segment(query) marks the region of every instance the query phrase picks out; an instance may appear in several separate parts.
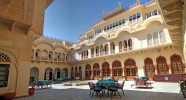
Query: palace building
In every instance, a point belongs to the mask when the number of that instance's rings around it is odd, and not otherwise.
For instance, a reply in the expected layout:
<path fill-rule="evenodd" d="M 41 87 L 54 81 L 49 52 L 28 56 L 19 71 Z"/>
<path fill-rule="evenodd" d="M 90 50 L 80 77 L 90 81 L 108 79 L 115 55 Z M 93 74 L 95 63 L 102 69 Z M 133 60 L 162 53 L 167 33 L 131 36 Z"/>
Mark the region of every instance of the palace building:
<path fill-rule="evenodd" d="M 52 80 L 57 78 L 66 77 L 73 79 L 79 78 L 85 80 L 93 79 L 95 80 L 101 77 L 105 78 L 110 77 L 117 79 L 133 80 L 137 76 L 147 76 L 150 80 L 161 81 L 177 81 L 180 79 L 181 75 L 186 73 L 185 67 L 186 47 L 185 39 L 186 37 L 186 0 L 150 0 L 143 4 L 138 0 L 132 5 L 124 8 L 120 2 L 118 7 L 110 12 L 104 13 L 100 21 L 95 21 L 93 26 L 80 35 L 79 39 L 76 44 L 71 42 L 43 36 L 43 28 L 44 12 L 47 7 L 51 4 L 53 0 L 1 0 L 0 3 L 0 94 L 12 92 L 16 92 L 17 97 L 29 95 L 28 94 L 29 81 L 46 80 Z"/>
<path fill-rule="evenodd" d="M 53 38 L 42 37 L 34 42 L 32 49 L 31 72 L 30 74 L 32 79 L 47 79 L 51 80 L 52 78 L 69 77 L 72 79 L 76 79 L 76 77 L 80 77 L 80 79 L 96 79 L 99 77 L 107 78 L 105 77 L 112 77 L 118 79 L 124 78 L 127 80 L 133 80 L 137 76 L 147 76 L 150 80 L 165 81 L 174 81 L 179 79 L 176 79 L 177 75 L 185 74 L 185 58 L 183 38 L 182 29 L 180 25 L 182 22 L 181 15 L 180 15 L 183 9 L 183 0 L 172 0 L 173 2 L 168 3 L 168 4 L 163 2 L 170 2 L 165 0 L 160 1 L 160 6 L 158 1 L 151 0 L 143 4 L 141 4 L 140 0 L 137 0 L 137 2 L 127 8 L 123 8 L 121 3 L 119 3 L 118 7 L 110 12 L 102 14 L 102 20 L 95 22 L 93 26 L 85 31 L 79 38 L 78 43 L 72 43 L 61 40 L 51 39 Z M 170 8 L 169 4 L 172 5 L 177 6 L 179 11 L 176 10 L 170 11 L 175 8 Z M 165 75 L 170 75 L 169 79 L 165 80 Z M 177 1 L 181 6 L 173 4 Z M 170 12 L 164 11 L 164 8 L 169 10 Z M 171 18 L 175 17 L 175 19 Z"/>

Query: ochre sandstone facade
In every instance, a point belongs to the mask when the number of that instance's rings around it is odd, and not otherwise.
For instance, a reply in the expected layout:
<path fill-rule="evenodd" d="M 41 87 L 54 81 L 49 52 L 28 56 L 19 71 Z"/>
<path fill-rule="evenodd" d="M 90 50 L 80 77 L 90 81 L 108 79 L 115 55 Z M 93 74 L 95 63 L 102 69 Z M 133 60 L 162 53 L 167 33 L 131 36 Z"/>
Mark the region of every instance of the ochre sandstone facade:
<path fill-rule="evenodd" d="M 43 34 L 43 25 L 45 10 L 48 5 L 53 1 L 50 0 L 0 0 L 0 94 L 14 92 L 16 92 L 16 96 L 24 96 L 28 95 L 29 78 L 30 74 L 30 68 L 31 64 L 30 59 L 33 42 Z"/>
<path fill-rule="evenodd" d="M 171 75 L 175 76 L 181 74 L 185 74 L 185 54 L 186 12 L 186 7 L 185 0 L 152 0 L 142 5 L 139 0 L 133 5 L 123 9 L 121 4 L 119 4 L 118 8 L 108 13 L 104 13 L 102 20 L 97 22 L 89 29 L 79 37 L 78 43 L 72 43 L 62 40 L 51 38 L 45 36 L 41 37 L 43 30 L 43 25 L 44 9 L 52 2 L 49 0 L 1 0 L 0 3 L 0 76 L 0 94 L 8 92 L 16 92 L 17 96 L 24 96 L 28 95 L 28 89 L 29 81 L 46 80 L 50 80 L 62 77 L 68 77 L 75 80 L 77 76 L 81 79 L 96 79 L 100 77 L 112 77 L 118 79 L 124 78 L 127 80 L 132 80 L 136 76 L 146 76 L 152 80 L 157 76 L 163 76 L 166 80 L 170 78 L 164 75 Z"/>
<path fill-rule="evenodd" d="M 136 76 L 146 76 L 150 79 L 153 80 L 156 75 L 176 75 L 185 73 L 185 63 L 182 45 L 174 41 L 175 39 L 178 40 L 177 36 L 172 35 L 162 14 L 162 10 L 159 5 L 158 1 L 152 0 L 144 4 L 140 4 L 139 0 L 135 4 L 124 9 L 121 4 L 113 11 L 108 13 L 104 13 L 102 21 L 97 22 L 89 29 L 84 32 L 79 38 L 78 42 L 70 46 L 66 46 L 63 42 L 59 43 L 54 41 L 49 43 L 47 38 L 43 37 L 39 40 L 33 46 L 33 54 L 32 65 L 31 78 L 38 79 L 47 79 L 51 80 L 52 78 L 69 77 L 72 79 L 76 79 L 76 77 L 80 77 L 82 79 L 96 79 L 99 77 L 111 77 L 119 79 L 124 78 L 127 80 L 132 80 Z M 56 46 L 56 43 L 61 44 L 61 47 Z M 39 73 L 35 77 L 33 73 Z M 48 39 L 52 41 L 56 39 Z M 180 40 L 184 42 L 184 39 Z M 63 60 L 57 60 L 59 59 L 65 59 Z M 56 49 L 59 48 L 59 51 Z M 37 70 L 36 72 L 33 70 Z M 66 71 L 65 73 L 64 68 Z"/>

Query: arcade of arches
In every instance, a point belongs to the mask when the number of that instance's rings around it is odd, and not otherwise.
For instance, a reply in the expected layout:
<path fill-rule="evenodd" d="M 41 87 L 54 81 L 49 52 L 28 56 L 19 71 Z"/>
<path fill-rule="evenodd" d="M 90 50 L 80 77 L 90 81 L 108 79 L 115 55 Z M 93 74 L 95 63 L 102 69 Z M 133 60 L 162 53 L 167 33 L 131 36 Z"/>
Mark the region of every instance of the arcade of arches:
<path fill-rule="evenodd" d="M 126 80 L 133 80 L 134 77 L 138 76 L 138 71 L 139 69 L 137 64 L 136 66 L 136 62 L 134 59 L 130 58 L 129 58 L 123 61 L 115 60 L 110 65 L 108 61 L 107 63 L 106 61 L 101 64 L 97 63 L 92 64 L 94 65 L 88 64 L 86 64 L 85 67 L 84 72 L 84 76 L 82 73 L 83 69 L 82 71 L 81 66 L 77 67 L 71 67 L 71 74 L 73 80 L 76 77 L 81 77 L 85 76 L 85 79 L 96 79 L 101 76 L 102 78 L 112 77 L 116 79 L 120 79 L 124 76 Z M 170 64 L 166 64 L 169 59 L 167 59 L 163 56 L 161 56 L 157 57 L 155 62 L 154 64 L 152 58 L 148 57 L 145 58 L 144 61 L 143 71 L 145 76 L 146 76 L 151 80 L 153 80 L 154 76 L 154 75 L 158 75 L 175 74 L 184 74 L 185 72 L 185 68 L 183 63 L 182 62 L 181 56 L 177 54 L 174 54 L 170 56 Z M 122 66 L 123 65 L 125 66 Z"/>
<path fill-rule="evenodd" d="M 51 80 L 63 77 L 69 77 L 68 74 L 68 69 L 66 68 L 61 68 L 63 69 L 56 67 L 58 68 L 53 69 L 50 67 L 46 68 L 44 74 L 42 75 L 40 75 L 39 70 L 41 69 L 38 67 L 32 67 L 30 70 L 30 81 L 35 81 L 39 80 L 39 78 L 40 76 L 44 76 L 44 80 Z"/>

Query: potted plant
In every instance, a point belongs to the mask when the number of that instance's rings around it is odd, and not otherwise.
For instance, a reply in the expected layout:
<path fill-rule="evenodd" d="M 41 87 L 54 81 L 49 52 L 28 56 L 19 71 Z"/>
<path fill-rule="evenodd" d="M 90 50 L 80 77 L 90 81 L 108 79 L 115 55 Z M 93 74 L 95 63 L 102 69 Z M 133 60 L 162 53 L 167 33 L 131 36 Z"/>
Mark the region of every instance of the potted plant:
<path fill-rule="evenodd" d="M 33 87 L 29 88 L 28 92 L 30 96 L 33 96 L 35 93 L 35 87 L 36 83 L 35 82 L 31 82 L 31 86 Z"/>
<path fill-rule="evenodd" d="M 98 76 L 98 81 L 101 81 L 102 79 L 102 77 L 100 76 Z"/>
<path fill-rule="evenodd" d="M 125 80 L 125 76 L 121 75 L 123 76 L 121 76 L 122 80 Z"/>

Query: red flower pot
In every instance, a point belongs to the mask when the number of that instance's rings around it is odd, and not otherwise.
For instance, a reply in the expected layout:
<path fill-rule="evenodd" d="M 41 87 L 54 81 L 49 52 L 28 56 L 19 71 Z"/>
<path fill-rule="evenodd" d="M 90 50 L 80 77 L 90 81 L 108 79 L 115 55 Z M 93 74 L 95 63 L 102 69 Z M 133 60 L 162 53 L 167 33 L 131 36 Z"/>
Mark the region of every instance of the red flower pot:
<path fill-rule="evenodd" d="M 35 92 L 35 88 L 29 88 L 29 91 L 28 92 L 30 96 L 33 96 Z"/>
<path fill-rule="evenodd" d="M 12 92 L 10 93 L 5 93 L 3 96 L 4 99 L 7 100 L 11 100 L 15 98 L 16 96 L 16 92 Z"/>

